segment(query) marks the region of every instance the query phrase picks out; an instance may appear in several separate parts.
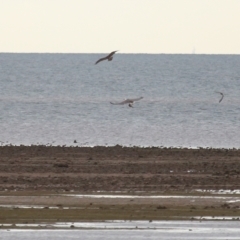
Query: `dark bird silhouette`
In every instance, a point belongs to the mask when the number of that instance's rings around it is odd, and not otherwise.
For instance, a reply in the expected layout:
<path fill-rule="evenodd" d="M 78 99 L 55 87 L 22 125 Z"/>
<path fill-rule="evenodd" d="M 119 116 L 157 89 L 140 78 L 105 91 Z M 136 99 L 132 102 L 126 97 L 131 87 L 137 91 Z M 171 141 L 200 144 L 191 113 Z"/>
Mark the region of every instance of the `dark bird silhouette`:
<path fill-rule="evenodd" d="M 219 103 L 223 100 L 224 96 L 225 95 L 221 92 L 215 92 L 221 94 L 221 100 L 220 98 Z"/>
<path fill-rule="evenodd" d="M 131 99 L 127 99 L 121 102 L 117 102 L 113 103 L 115 102 L 110 102 L 111 104 L 116 105 L 121 105 L 128 104 L 129 107 L 133 107 L 133 103 L 136 101 L 143 99 L 143 97 L 138 97 L 140 98 Z"/>
<path fill-rule="evenodd" d="M 113 55 L 119 50 L 115 51 L 114 51 L 110 53 L 110 54 L 105 57 L 101 58 L 97 61 L 96 62 L 95 64 L 99 64 L 98 63 L 105 60 L 112 61 L 113 57 Z"/>

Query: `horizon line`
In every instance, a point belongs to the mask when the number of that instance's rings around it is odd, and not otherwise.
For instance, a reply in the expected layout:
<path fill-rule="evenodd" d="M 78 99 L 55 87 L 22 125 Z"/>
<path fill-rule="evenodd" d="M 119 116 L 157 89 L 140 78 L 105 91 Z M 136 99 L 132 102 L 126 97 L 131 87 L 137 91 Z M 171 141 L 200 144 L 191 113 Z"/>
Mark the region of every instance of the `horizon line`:
<path fill-rule="evenodd" d="M 240 53 L 157 53 L 139 52 L 131 52 L 133 53 L 125 52 L 120 52 L 117 54 L 141 54 L 158 55 L 240 55 Z M 107 52 L 11 52 L 5 51 L 7 52 L 0 52 L 0 54 L 104 54 Z"/>

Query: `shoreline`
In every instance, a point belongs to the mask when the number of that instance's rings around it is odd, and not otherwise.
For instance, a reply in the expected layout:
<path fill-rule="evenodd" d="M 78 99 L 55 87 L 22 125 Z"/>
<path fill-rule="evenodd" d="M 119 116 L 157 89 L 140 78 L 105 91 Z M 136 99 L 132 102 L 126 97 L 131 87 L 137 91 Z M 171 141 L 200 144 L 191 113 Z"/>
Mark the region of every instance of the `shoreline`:
<path fill-rule="evenodd" d="M 72 190 L 84 192 L 89 191 L 166 191 L 174 191 L 178 190 L 182 191 L 196 189 L 210 189 L 214 190 L 225 189 L 240 189 L 240 150 L 216 149 L 188 149 L 166 148 L 146 148 L 130 147 L 132 148 L 118 146 L 112 147 L 61 147 L 39 146 L 2 146 L 0 149 L 0 192 L 6 189 L 15 191 L 26 190 L 63 190 L 68 191 Z"/>
<path fill-rule="evenodd" d="M 119 144 L 107 145 L 92 145 L 82 144 L 78 145 L 79 143 L 74 140 L 72 144 L 55 144 L 57 145 L 48 143 L 44 144 L 19 144 L 5 143 L 1 141 L 0 142 L 0 148 L 3 147 L 27 147 L 25 148 L 32 147 L 42 147 L 63 148 L 120 148 L 128 148 L 137 149 L 135 148 L 142 149 L 162 149 L 167 150 L 165 149 L 172 150 L 176 149 L 181 150 L 225 150 L 236 151 L 240 151 L 240 146 L 239 148 L 235 147 L 210 147 L 204 146 L 206 147 L 200 146 L 171 146 L 145 145 L 147 146 L 141 145 L 123 145 Z"/>
<path fill-rule="evenodd" d="M 228 216 L 234 220 L 239 220 L 240 214 L 240 150 L 216 149 L 141 148 L 135 147 L 128 148 L 120 146 L 110 147 L 62 147 L 40 146 L 0 146 L 0 224 L 8 224 L 46 222 L 91 221 L 122 220 L 193 220 L 197 216 L 208 217 L 213 216 L 223 219 Z M 74 195 L 83 195 L 78 198 Z M 115 195 L 123 195 L 121 198 Z M 96 195 L 99 197 L 90 197 Z"/>
<path fill-rule="evenodd" d="M 240 210 L 239 206 L 240 198 L 240 194 L 226 194 L 222 195 L 195 193 L 181 193 L 180 195 L 164 194 L 149 195 L 145 193 L 140 195 L 112 195 L 108 193 L 98 194 L 61 193 L 27 192 L 12 192 L 4 193 L 0 192 L 0 223 L 4 228 L 4 224 L 25 224 L 26 226 L 30 224 L 54 224 L 60 222 L 84 222 L 127 221 L 145 221 L 176 220 L 207 221 L 217 220 L 220 221 L 240 221 Z"/>

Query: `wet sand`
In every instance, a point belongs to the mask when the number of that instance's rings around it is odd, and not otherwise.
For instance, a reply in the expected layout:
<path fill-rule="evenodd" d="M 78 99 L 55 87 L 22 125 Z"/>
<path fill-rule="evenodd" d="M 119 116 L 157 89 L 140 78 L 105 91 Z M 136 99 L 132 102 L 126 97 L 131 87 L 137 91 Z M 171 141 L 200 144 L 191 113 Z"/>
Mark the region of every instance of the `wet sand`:
<path fill-rule="evenodd" d="M 43 219 L 47 221 L 73 220 L 142 219 L 174 219 L 186 216 L 190 218 L 197 216 L 240 216 L 239 201 L 228 202 L 224 199 L 220 201 L 215 198 L 185 200 L 179 198 L 153 199 L 148 198 L 138 199 L 79 198 L 62 196 L 61 194 L 95 194 L 100 191 L 107 194 L 117 194 L 116 191 L 128 195 L 162 195 L 169 196 L 173 195 L 186 196 L 208 196 L 213 194 L 196 192 L 197 189 L 209 189 L 214 190 L 227 189 L 231 190 L 240 189 L 240 150 L 216 149 L 188 149 L 166 148 L 142 148 L 134 147 L 130 148 L 118 146 L 112 147 L 63 147 L 41 146 L 1 146 L 0 151 L 0 205 L 41 205 L 43 209 L 22 209 L 18 207 L 8 208 L 0 207 L 1 214 L 0 222 L 22 222 L 26 219 L 31 222 Z M 57 209 L 50 209 L 51 205 L 57 207 Z M 62 209 L 69 206 L 69 209 Z"/>

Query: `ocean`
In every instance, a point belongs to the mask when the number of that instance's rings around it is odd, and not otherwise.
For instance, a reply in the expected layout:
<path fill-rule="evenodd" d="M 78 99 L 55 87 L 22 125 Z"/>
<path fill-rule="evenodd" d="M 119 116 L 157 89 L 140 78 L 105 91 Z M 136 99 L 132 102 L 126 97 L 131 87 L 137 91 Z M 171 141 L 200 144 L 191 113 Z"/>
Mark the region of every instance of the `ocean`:
<path fill-rule="evenodd" d="M 105 61 L 95 65 L 96 61 L 106 54 L 68 54 L 32 53 L 28 54 L 20 53 L 0 53 L 0 145 L 22 145 L 111 146 L 119 144 L 125 146 L 159 147 L 220 148 L 240 148 L 240 55 L 209 55 L 187 54 L 122 54 L 118 52 L 111 62 Z M 113 105 L 109 102 L 120 102 L 127 98 L 135 98 L 143 96 L 143 99 L 135 102 L 132 108 L 127 105 Z M 224 93 L 224 99 L 219 103 L 221 96 L 218 92 Z"/>
<path fill-rule="evenodd" d="M 8 240 L 16 239 L 21 240 L 35 239 L 42 240 L 49 239 L 53 240 L 78 239 L 91 240 L 95 239 L 104 240 L 118 239 L 141 240 L 149 239 L 154 240 L 162 239 L 167 240 L 214 240 L 238 240 L 240 231 L 239 228 L 239 221 L 212 221 L 152 221 L 151 223 L 142 221 L 117 221 L 112 223 L 108 221 L 105 222 L 73 223 L 79 227 L 64 229 L 46 229 L 39 227 L 42 229 L 0 229 L 1 239 Z M 68 224 L 58 224 L 63 226 Z M 40 224 L 37 226 L 41 226 L 45 224 Z M 17 226 L 22 224 L 16 224 Z"/>

